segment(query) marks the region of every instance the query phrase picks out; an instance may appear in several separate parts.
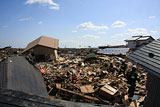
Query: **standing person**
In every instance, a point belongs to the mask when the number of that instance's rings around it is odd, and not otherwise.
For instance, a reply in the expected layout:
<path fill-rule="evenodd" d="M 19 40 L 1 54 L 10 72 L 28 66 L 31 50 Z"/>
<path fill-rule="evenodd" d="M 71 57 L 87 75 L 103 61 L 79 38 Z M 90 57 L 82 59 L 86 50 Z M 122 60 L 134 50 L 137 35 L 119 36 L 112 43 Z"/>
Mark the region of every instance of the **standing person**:
<path fill-rule="evenodd" d="M 126 65 L 125 61 L 123 61 L 121 66 L 120 69 L 119 74 L 118 72 L 119 76 L 122 72 L 125 78 L 125 74 L 127 67 L 127 63 Z"/>
<path fill-rule="evenodd" d="M 132 97 L 133 97 L 136 86 L 136 81 L 140 82 L 140 79 L 136 71 L 136 67 L 135 64 L 132 68 L 132 69 L 129 73 L 128 71 L 126 75 L 127 81 L 127 85 L 129 89 L 128 91 L 129 97 L 129 101 L 131 102 L 132 101 Z"/>
<path fill-rule="evenodd" d="M 106 61 L 104 61 L 103 66 L 103 70 L 108 71 L 108 65 Z"/>

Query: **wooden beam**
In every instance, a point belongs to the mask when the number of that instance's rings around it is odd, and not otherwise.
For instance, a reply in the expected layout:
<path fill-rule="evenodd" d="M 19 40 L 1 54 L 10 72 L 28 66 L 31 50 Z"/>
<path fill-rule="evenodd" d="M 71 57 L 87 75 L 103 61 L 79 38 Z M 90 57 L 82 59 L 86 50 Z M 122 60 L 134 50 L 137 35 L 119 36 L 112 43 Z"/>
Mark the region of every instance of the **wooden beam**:
<path fill-rule="evenodd" d="M 57 89 L 64 91 L 69 93 L 74 94 L 87 99 L 96 101 L 97 102 L 102 102 L 97 98 L 85 95 L 78 93 L 77 93 L 73 91 L 61 88 L 57 87 Z"/>

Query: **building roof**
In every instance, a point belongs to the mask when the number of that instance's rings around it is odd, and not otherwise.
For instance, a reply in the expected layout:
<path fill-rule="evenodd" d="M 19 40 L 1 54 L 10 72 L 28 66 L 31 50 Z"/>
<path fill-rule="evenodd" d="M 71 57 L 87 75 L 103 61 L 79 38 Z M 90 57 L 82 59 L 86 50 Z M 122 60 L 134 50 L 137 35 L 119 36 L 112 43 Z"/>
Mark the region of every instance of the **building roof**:
<path fill-rule="evenodd" d="M 138 38 L 138 40 L 147 40 L 151 37 L 149 36 L 145 36 Z"/>
<path fill-rule="evenodd" d="M 156 40 L 143 47 L 132 53 L 128 56 L 127 57 L 129 60 L 137 64 L 142 66 L 143 67 L 149 71 L 147 72 L 150 72 L 154 74 L 159 76 L 160 78 L 160 39 L 159 39 L 157 40 Z"/>
<path fill-rule="evenodd" d="M 23 52 L 23 53 L 29 50 L 38 45 L 47 47 L 55 49 L 58 49 L 58 42 L 59 40 L 54 38 L 43 36 L 42 36 L 37 39 L 29 43 Z"/>
<path fill-rule="evenodd" d="M 131 36 L 133 37 L 125 40 L 126 42 L 131 41 L 135 41 L 148 40 L 150 38 L 152 38 L 154 40 L 151 36 Z"/>
<path fill-rule="evenodd" d="M 127 53 L 129 50 L 129 48 L 105 48 L 107 49 L 102 49 L 97 52 L 97 53 L 111 55 L 119 55 L 125 53 Z"/>
<path fill-rule="evenodd" d="M 45 86 L 43 78 L 40 71 L 33 66 L 22 56 L 12 56 L 2 62 L 0 62 L 0 88 L 4 88 L 9 89 L 21 91 L 27 93 L 34 94 L 32 95 L 37 95 L 45 97 L 49 97 L 49 96 L 47 92 L 46 86 Z"/>
<path fill-rule="evenodd" d="M 18 91 L 7 89 L 0 88 L 0 107 L 112 107 L 109 105 L 95 104 L 83 103 L 67 101 L 58 99 L 52 99 L 39 96 L 26 93 L 19 91 Z"/>
<path fill-rule="evenodd" d="M 99 46 L 97 47 L 101 49 L 110 48 L 126 48 L 128 46 L 124 45 L 117 45 L 113 46 Z"/>
<path fill-rule="evenodd" d="M 133 37 L 125 40 L 126 41 L 134 41 L 138 39 L 139 38 L 141 37 Z"/>

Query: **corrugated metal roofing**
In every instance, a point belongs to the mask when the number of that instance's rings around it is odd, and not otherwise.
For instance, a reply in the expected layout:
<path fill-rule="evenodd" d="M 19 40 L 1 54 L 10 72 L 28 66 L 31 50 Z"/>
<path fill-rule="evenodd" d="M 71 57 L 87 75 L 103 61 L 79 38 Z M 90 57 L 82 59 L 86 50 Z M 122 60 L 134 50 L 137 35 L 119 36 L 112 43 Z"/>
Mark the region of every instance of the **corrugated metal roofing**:
<path fill-rule="evenodd" d="M 29 50 L 38 45 L 47 47 L 55 49 L 58 49 L 58 39 L 53 38 L 44 36 L 42 36 L 37 39 L 28 44 L 28 45 L 23 52 L 23 53 Z"/>
<path fill-rule="evenodd" d="M 0 67 L 3 67 L 0 70 L 0 77 L 1 75 L 0 82 L 1 82 L 0 84 L 1 88 L 5 88 L 15 90 L 21 91 L 26 93 L 30 93 L 36 95 L 47 97 L 48 97 L 48 95 L 45 84 L 44 83 L 43 78 L 39 70 L 35 69 L 23 56 L 14 56 L 9 58 L 3 62 L 0 63 Z"/>
<path fill-rule="evenodd" d="M 104 54 L 113 55 L 117 55 L 121 54 L 126 53 L 129 51 L 129 48 L 108 48 L 100 50 L 96 53 Z"/>
<path fill-rule="evenodd" d="M 128 56 L 126 57 L 130 60 L 136 63 L 141 65 L 147 69 L 149 69 L 147 70 L 157 75 L 158 74 L 160 74 L 160 39 L 159 39 L 157 40 L 156 40 L 145 46 L 139 49 Z"/>

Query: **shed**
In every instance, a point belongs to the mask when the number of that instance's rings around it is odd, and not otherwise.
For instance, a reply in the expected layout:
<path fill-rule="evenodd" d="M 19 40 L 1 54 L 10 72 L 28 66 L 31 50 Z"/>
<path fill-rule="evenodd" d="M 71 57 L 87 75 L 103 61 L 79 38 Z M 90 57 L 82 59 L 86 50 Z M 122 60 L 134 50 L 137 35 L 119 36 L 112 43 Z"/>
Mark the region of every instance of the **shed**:
<path fill-rule="evenodd" d="M 160 94 L 160 39 L 158 39 L 154 41 L 132 53 L 128 56 L 127 57 L 128 59 L 134 63 L 136 63 L 138 65 L 142 66 L 148 73 L 147 77 L 147 81 L 146 88 L 148 92 L 147 94 L 147 98 L 145 100 L 144 107 L 160 107 L 160 100 L 159 102 Z"/>
<path fill-rule="evenodd" d="M 58 58 L 57 50 L 58 48 L 58 44 L 59 40 L 54 38 L 43 36 L 42 36 L 37 39 L 29 43 L 27 47 L 26 47 L 22 53 L 25 54 L 31 54 L 29 55 L 34 56 L 36 61 L 46 61 L 56 59 Z"/>

